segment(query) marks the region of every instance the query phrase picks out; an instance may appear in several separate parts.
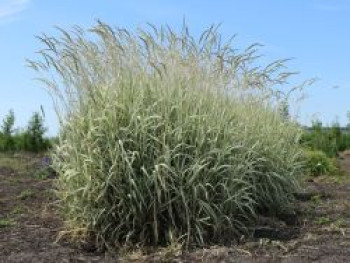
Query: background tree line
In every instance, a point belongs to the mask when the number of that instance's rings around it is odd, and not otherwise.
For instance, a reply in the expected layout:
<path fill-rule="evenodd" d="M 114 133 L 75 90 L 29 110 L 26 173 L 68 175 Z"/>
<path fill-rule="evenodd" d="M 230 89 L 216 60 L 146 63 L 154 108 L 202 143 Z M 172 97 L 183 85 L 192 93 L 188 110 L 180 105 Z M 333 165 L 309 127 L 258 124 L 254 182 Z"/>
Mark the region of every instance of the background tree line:
<path fill-rule="evenodd" d="M 301 143 L 307 147 L 312 150 L 319 150 L 325 153 L 329 157 L 336 157 L 338 153 L 350 148 L 350 133 L 349 126 L 345 127 L 341 127 L 337 121 L 330 126 L 323 126 L 322 122 L 318 120 L 313 122 L 311 127 L 306 127 L 301 140 Z"/>
<path fill-rule="evenodd" d="M 26 151 L 36 153 L 48 150 L 52 144 L 51 139 L 44 136 L 47 130 L 47 129 L 44 125 L 44 119 L 43 115 L 38 112 L 34 112 L 31 117 L 26 127 L 21 129 L 15 128 L 15 122 L 16 118 L 13 110 L 10 110 L 7 115 L 3 118 L 2 123 L 0 127 L 0 151 L 3 152 Z"/>

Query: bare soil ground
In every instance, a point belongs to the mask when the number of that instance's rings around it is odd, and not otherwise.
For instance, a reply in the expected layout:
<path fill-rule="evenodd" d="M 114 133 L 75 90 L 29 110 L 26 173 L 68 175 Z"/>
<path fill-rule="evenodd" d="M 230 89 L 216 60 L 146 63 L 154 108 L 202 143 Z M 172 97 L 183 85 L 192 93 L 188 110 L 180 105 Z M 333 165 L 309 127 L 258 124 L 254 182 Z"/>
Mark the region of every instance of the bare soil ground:
<path fill-rule="evenodd" d="M 274 218 L 260 217 L 254 229 L 254 235 L 238 245 L 227 247 L 212 247 L 181 253 L 177 247 L 172 248 L 160 249 L 156 252 L 145 255 L 136 252 L 126 257 L 115 257 L 111 255 L 96 252 L 88 246 L 80 246 L 67 242 L 62 241 L 56 242 L 58 234 L 62 229 L 62 221 L 56 211 L 53 190 L 53 182 L 54 176 L 45 167 L 42 156 L 20 155 L 8 156 L 0 155 L 0 262 L 119 262 L 291 262 L 350 262 L 350 156 L 343 152 L 338 160 L 342 171 L 338 176 L 327 176 L 305 180 L 305 193 L 297 196 L 299 200 L 297 203 L 298 217 L 291 215 L 286 217 Z"/>

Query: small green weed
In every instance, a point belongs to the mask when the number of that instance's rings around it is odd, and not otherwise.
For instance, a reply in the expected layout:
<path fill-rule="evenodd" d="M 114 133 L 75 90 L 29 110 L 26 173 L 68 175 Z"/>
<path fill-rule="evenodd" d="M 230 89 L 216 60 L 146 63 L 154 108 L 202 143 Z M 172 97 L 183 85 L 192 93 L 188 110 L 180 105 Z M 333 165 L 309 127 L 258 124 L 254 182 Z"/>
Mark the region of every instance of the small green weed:
<path fill-rule="evenodd" d="M 14 225 L 15 224 L 14 220 L 10 219 L 0 219 L 0 228 L 6 228 Z"/>
<path fill-rule="evenodd" d="M 347 222 L 343 219 L 337 219 L 333 224 L 334 226 L 338 228 L 342 228 L 347 227 Z"/>
<path fill-rule="evenodd" d="M 20 215 L 24 213 L 25 211 L 24 207 L 20 206 L 16 206 L 11 212 L 12 215 Z"/>
<path fill-rule="evenodd" d="M 316 217 L 315 223 L 319 225 L 325 225 L 330 223 L 331 221 L 332 220 L 328 217 L 318 217 L 317 219 Z"/>
<path fill-rule="evenodd" d="M 47 180 L 49 178 L 50 174 L 50 169 L 46 168 L 42 168 L 44 169 L 41 169 L 34 173 L 34 177 L 37 179 L 43 180 Z"/>
<path fill-rule="evenodd" d="M 31 191 L 33 190 L 28 189 L 23 191 L 19 194 L 18 199 L 25 200 L 31 198 L 35 196 L 35 192 Z"/>
<path fill-rule="evenodd" d="M 321 201 L 321 196 L 319 195 L 314 195 L 311 197 L 311 201 L 315 204 L 319 204 Z"/>

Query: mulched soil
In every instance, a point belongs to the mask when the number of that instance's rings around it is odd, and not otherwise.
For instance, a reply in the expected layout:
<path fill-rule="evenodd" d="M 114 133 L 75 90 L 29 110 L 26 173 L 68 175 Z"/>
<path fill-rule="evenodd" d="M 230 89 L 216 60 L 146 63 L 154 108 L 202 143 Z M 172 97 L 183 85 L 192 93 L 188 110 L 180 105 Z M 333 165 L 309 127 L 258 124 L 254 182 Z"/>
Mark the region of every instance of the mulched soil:
<path fill-rule="evenodd" d="M 343 153 L 338 160 L 342 170 L 342 176 L 322 177 L 306 180 L 305 185 L 306 192 L 298 195 L 297 210 L 298 214 L 276 218 L 260 217 L 254 227 L 253 236 L 243 242 L 239 245 L 227 247 L 222 246 L 212 247 L 181 253 L 179 249 L 175 248 L 160 249 L 156 252 L 145 255 L 136 252 L 124 258 L 117 258 L 110 255 L 94 251 L 87 246 L 83 246 L 63 241 L 57 241 L 58 234 L 63 228 L 63 223 L 56 211 L 54 196 L 52 192 L 54 175 L 49 175 L 45 177 L 33 176 L 42 169 L 46 169 L 42 156 L 11 156 L 13 163 L 2 162 L 2 158 L 11 158 L 7 156 L 0 156 L 0 262 L 106 262 L 260 262 L 350 262 L 350 155 Z"/>

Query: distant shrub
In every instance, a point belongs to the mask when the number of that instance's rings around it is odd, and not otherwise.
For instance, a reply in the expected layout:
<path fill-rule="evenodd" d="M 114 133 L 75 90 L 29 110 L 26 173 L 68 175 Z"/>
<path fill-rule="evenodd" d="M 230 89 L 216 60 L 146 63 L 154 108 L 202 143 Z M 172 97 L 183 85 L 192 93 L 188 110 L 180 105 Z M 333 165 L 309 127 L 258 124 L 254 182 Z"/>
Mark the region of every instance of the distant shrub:
<path fill-rule="evenodd" d="M 23 136 L 24 136 L 25 148 L 27 151 L 34 152 L 40 152 L 48 149 L 49 145 L 49 141 L 43 137 L 46 131 L 46 129 L 44 126 L 44 120 L 42 116 L 37 112 L 35 112 L 32 116 L 28 124 L 26 131 Z"/>
<path fill-rule="evenodd" d="M 14 133 L 15 116 L 13 110 L 10 110 L 8 114 L 5 117 L 1 126 L 0 145 L 0 149 L 3 151 L 11 151 L 15 150 L 15 141 L 13 137 Z"/>
<path fill-rule="evenodd" d="M 338 149 L 340 152 L 350 149 L 350 129 L 347 129 L 347 131 L 342 133 L 341 137 L 340 137 Z"/>
<path fill-rule="evenodd" d="M 324 152 L 317 150 L 306 150 L 304 155 L 306 160 L 305 161 L 306 166 L 305 167 L 308 174 L 312 176 L 318 176 L 322 175 L 333 174 L 337 169 L 335 164 L 333 160 L 328 157 L 327 156 Z"/>
<path fill-rule="evenodd" d="M 342 130 L 337 122 L 333 122 L 332 126 L 327 127 L 322 125 L 322 122 L 318 121 L 314 121 L 311 128 L 306 129 L 302 136 L 301 143 L 304 146 L 313 150 L 318 150 L 322 151 L 329 157 L 336 157 L 340 151 L 343 151 L 350 148 L 350 135 L 349 130 Z"/>

